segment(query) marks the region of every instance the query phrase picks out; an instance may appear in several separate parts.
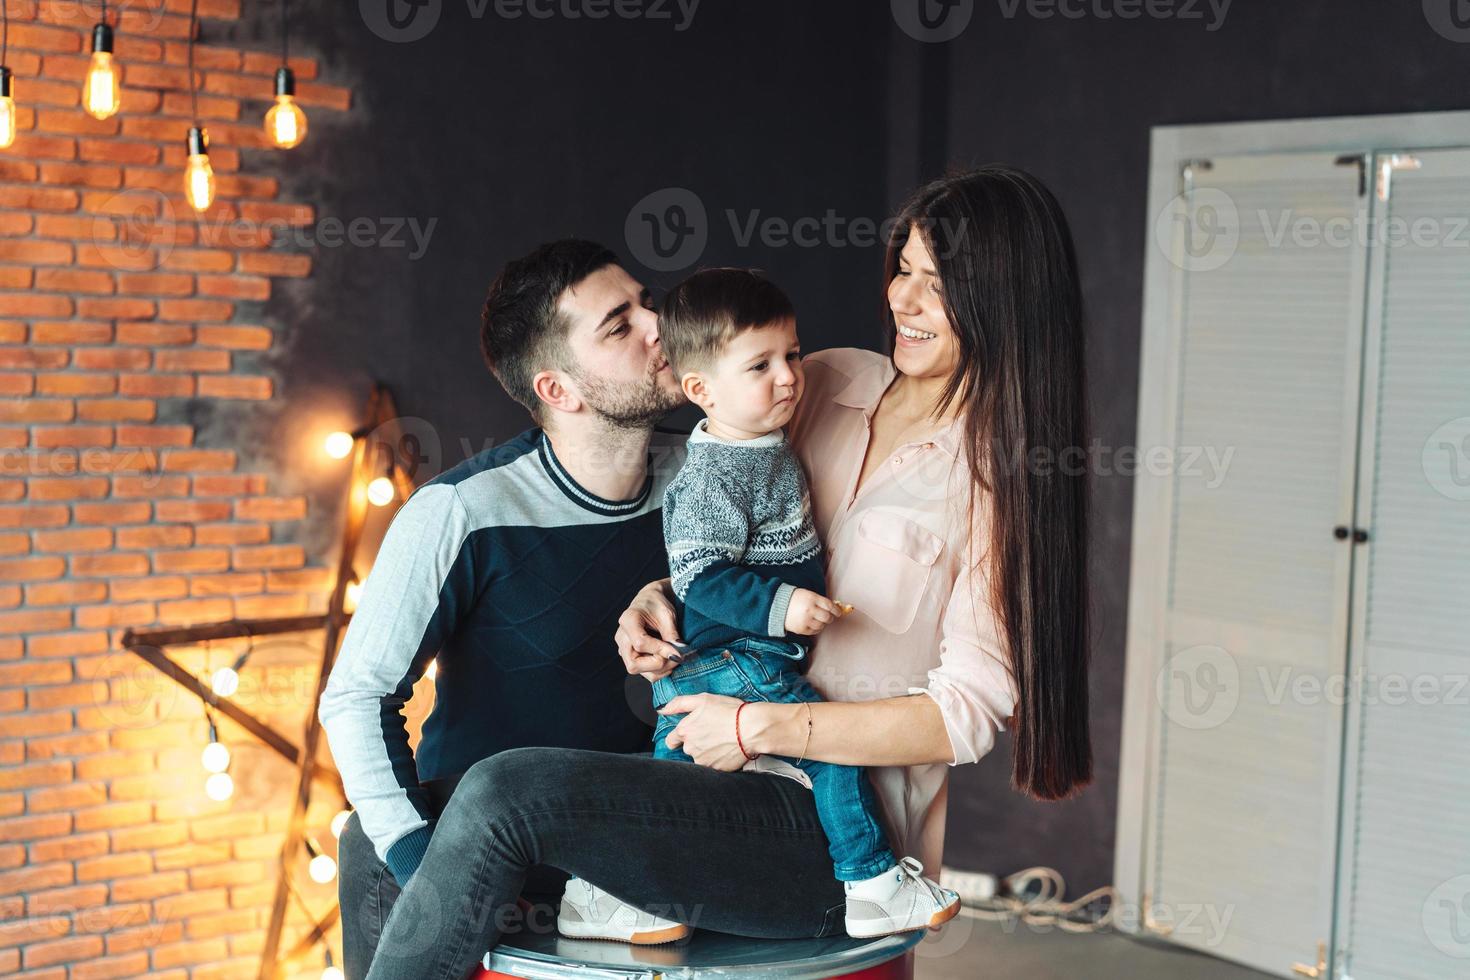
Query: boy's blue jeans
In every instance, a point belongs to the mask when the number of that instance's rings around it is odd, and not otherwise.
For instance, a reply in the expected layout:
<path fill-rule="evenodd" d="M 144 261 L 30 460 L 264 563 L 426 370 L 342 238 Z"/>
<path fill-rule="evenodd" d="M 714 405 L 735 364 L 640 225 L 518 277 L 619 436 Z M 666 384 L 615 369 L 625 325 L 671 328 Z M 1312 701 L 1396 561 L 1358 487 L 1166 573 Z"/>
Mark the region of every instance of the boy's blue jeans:
<path fill-rule="evenodd" d="M 724 646 L 691 651 L 674 673 L 653 682 L 654 708 L 661 708 L 678 695 L 709 693 L 753 701 L 797 703 L 823 700 L 797 668 L 807 651 L 799 644 L 777 639 L 746 637 Z M 805 771 L 812 781 L 815 806 L 828 842 L 838 881 L 868 880 L 897 864 L 878 819 L 876 799 L 863 768 L 781 757 Z M 683 716 L 659 716 L 654 736 L 655 758 L 693 762 L 681 749 L 669 749 L 664 741 Z"/>

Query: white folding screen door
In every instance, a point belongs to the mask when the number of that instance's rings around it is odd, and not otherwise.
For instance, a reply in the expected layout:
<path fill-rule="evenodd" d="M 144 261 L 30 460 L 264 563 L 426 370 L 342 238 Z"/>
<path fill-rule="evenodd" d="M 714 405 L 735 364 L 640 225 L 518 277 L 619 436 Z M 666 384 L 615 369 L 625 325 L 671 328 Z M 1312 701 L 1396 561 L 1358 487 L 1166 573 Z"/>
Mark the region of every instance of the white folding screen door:
<path fill-rule="evenodd" d="M 1342 723 L 1341 703 L 1292 696 L 1297 686 L 1325 685 L 1344 672 L 1352 543 L 1333 532 L 1351 521 L 1365 254 L 1359 242 L 1329 248 L 1303 230 L 1357 225 L 1367 205 L 1357 166 L 1343 167 L 1332 153 L 1215 157 L 1183 167 L 1173 240 L 1175 372 L 1171 409 L 1173 470 L 1166 532 L 1152 539 L 1165 547 L 1166 589 L 1157 606 L 1163 661 L 1157 674 L 1153 794 L 1147 817 L 1144 880 L 1150 902 L 1171 913 L 1155 926 L 1174 941 L 1279 974 L 1296 963 L 1314 964 L 1332 925 L 1335 826 Z"/>
<path fill-rule="evenodd" d="M 1338 910 L 1339 975 L 1361 980 L 1410 980 L 1470 977 L 1470 703 L 1470 358 L 1470 150 L 1380 151 L 1375 161 L 1381 189 L 1369 284 L 1357 521 L 1371 536 L 1357 560 L 1350 645 L 1357 696 L 1349 701 Z"/>
<path fill-rule="evenodd" d="M 1165 343 L 1144 372 L 1172 468 L 1165 478 L 1143 477 L 1135 520 L 1135 593 L 1130 604 L 1129 650 L 1130 714 L 1125 720 L 1125 792 L 1130 728 L 1138 731 L 1141 802 L 1131 826 L 1120 816 L 1119 835 L 1139 834 L 1137 872 L 1146 928 L 1173 941 L 1277 975 L 1406 980 L 1470 977 L 1470 685 L 1470 337 L 1470 151 L 1407 147 L 1240 155 L 1178 161 L 1178 191 L 1155 236 L 1168 265 Z"/>

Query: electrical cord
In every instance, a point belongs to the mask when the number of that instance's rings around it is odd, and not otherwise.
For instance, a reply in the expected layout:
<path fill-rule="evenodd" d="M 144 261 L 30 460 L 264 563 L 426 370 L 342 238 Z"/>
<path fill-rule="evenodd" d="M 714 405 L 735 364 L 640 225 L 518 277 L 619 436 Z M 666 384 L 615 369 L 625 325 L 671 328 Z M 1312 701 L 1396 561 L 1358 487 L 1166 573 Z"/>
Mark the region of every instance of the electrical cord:
<path fill-rule="evenodd" d="M 1094 933 L 1110 927 L 1114 923 L 1119 894 L 1112 885 L 1101 886 L 1072 901 L 1064 901 L 1065 882 L 1061 874 L 1053 868 L 1038 866 L 1019 871 L 1001 879 L 999 893 L 993 898 L 967 902 L 965 908 L 973 917 L 994 921 L 1018 921 L 1034 925 L 1054 925 L 1065 931 L 1076 933 Z M 1107 906 L 1100 916 L 1088 916 L 1085 911 L 1091 906 L 1104 900 Z"/>

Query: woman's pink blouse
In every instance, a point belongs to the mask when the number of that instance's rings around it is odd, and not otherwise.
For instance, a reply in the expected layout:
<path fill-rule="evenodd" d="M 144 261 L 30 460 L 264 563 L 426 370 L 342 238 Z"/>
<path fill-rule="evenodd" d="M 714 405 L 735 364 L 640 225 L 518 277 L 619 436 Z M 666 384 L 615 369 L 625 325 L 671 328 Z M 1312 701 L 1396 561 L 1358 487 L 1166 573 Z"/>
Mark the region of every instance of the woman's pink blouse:
<path fill-rule="evenodd" d="M 807 387 L 786 432 L 808 476 L 817 531 L 824 545 L 829 597 L 854 605 L 854 611 L 826 628 L 816 640 L 809 680 L 828 700 L 864 700 L 925 694 L 938 704 L 948 732 L 954 764 L 975 762 L 991 749 L 1015 705 L 1015 690 L 1003 651 L 999 625 L 988 600 L 984 497 L 977 499 L 973 521 L 969 514 L 969 473 L 958 421 L 923 442 L 900 444 L 855 494 L 870 437 L 873 414 L 896 372 L 889 357 L 865 350 L 846 348 L 818 352 L 803 359 Z M 917 857 L 936 874 L 942 857 L 948 772 L 945 764 L 869 769 L 896 851 Z"/>

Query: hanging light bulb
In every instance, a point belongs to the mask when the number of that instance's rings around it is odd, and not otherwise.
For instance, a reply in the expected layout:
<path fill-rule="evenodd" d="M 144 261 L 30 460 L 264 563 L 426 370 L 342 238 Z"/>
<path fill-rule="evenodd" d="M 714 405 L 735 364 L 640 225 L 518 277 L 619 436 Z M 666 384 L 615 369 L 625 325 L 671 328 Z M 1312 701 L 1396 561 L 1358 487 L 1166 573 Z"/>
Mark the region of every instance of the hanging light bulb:
<path fill-rule="evenodd" d="M 220 802 L 228 799 L 233 795 L 234 789 L 233 779 L 228 772 L 220 772 L 212 774 L 205 782 L 205 793 L 212 800 Z"/>
<path fill-rule="evenodd" d="M 230 763 L 230 753 L 228 748 L 220 741 L 218 732 L 213 715 L 206 705 L 205 714 L 208 725 L 209 741 L 201 754 L 201 762 L 204 768 L 213 773 L 222 773 L 226 771 Z"/>
<path fill-rule="evenodd" d="M 308 874 L 314 881 L 322 885 L 331 881 L 336 877 L 337 867 L 335 860 L 328 855 L 322 854 L 311 859 L 308 869 Z"/>
<path fill-rule="evenodd" d="M 7 67 L 0 65 L 0 148 L 7 148 L 13 145 L 16 137 L 17 127 L 16 110 L 12 94 L 12 71 Z"/>
<path fill-rule="evenodd" d="M 345 809 L 338 812 L 332 819 L 330 823 L 330 830 L 334 838 L 340 839 L 342 831 L 351 815 L 351 810 Z"/>
<path fill-rule="evenodd" d="M 239 655 L 232 665 L 225 666 L 217 669 L 211 676 L 211 688 L 216 697 L 233 697 L 238 690 L 240 681 L 239 671 L 244 667 L 253 651 L 253 636 L 252 643 L 246 651 Z"/>
<path fill-rule="evenodd" d="M 334 965 L 334 960 L 330 948 L 326 948 L 326 964 L 321 975 L 321 980 L 345 980 L 345 975 L 342 970 Z"/>
<path fill-rule="evenodd" d="M 295 99 L 295 82 L 293 70 L 283 65 L 275 73 L 275 103 L 265 114 L 265 128 L 268 136 L 278 148 L 287 149 L 297 146 L 304 140 L 307 130 L 307 118 Z"/>
<path fill-rule="evenodd" d="M 113 55 L 113 30 L 105 21 L 107 8 L 104 2 L 102 12 L 103 21 L 94 26 L 92 40 L 92 55 L 83 90 L 83 107 L 94 118 L 104 120 L 117 113 L 120 106 L 120 81 Z"/>
<path fill-rule="evenodd" d="M 316 840 L 311 837 L 306 837 L 305 842 L 308 852 L 312 856 L 308 866 L 308 873 L 312 880 L 320 884 L 328 883 L 335 878 L 337 871 L 337 865 L 335 860 L 324 853 Z"/>
<path fill-rule="evenodd" d="M 188 158 L 185 173 L 185 193 L 191 207 L 197 211 L 206 211 L 213 202 L 216 186 L 213 172 L 208 155 L 208 139 L 206 131 L 202 127 L 194 126 L 189 129 L 187 138 Z"/>
<path fill-rule="evenodd" d="M 367 491 L 369 501 L 376 506 L 386 506 L 395 498 L 395 490 L 392 482 L 387 476 L 381 476 L 374 479 L 369 483 Z"/>
<path fill-rule="evenodd" d="M 355 613 L 360 601 L 363 589 L 362 584 L 354 579 L 348 583 L 344 595 L 344 612 L 350 613 Z"/>
<path fill-rule="evenodd" d="M 215 695 L 222 697 L 232 697 L 238 689 L 240 679 L 237 670 L 229 665 L 218 669 L 213 674 L 211 680 L 211 687 Z"/>
<path fill-rule="evenodd" d="M 355 442 L 352 435 L 345 431 L 336 431 L 329 434 L 324 441 L 325 452 L 334 459 L 344 459 L 352 452 Z"/>
<path fill-rule="evenodd" d="M 224 772 L 230 764 L 231 756 L 229 749 L 223 743 L 216 741 L 211 741 L 204 749 L 201 755 L 201 763 L 206 770 L 215 773 Z"/>

